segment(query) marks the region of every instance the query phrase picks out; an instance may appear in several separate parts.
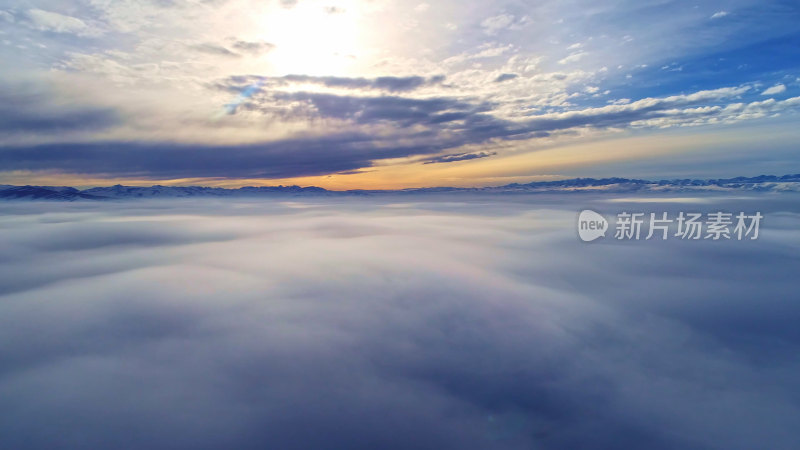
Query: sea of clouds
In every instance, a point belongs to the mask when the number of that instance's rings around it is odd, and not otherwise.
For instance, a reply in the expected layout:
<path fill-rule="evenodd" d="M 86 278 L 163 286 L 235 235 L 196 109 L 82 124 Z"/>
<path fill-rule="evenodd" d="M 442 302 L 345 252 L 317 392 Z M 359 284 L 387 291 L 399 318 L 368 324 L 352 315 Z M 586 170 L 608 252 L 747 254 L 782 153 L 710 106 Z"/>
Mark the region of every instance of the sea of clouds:
<path fill-rule="evenodd" d="M 360 199 L 156 200 L 105 202 L 3 202 L 0 209 L 0 449 L 91 448 L 138 449 L 604 449 L 608 448 L 687 449 L 795 449 L 800 437 L 800 197 L 790 194 L 731 197 L 620 199 L 603 196 L 565 194 L 505 196 L 380 196 Z M 576 237 L 576 213 L 586 207 L 611 215 L 621 211 L 760 211 L 765 217 L 758 241 L 616 241 L 610 238 L 584 244 Z"/>

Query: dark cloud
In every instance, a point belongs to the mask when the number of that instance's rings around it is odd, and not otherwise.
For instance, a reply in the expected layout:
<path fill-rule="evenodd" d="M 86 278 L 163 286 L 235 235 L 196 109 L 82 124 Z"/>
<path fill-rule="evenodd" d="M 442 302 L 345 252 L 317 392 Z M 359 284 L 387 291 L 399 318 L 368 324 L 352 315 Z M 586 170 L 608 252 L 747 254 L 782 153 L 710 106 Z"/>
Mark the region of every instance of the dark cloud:
<path fill-rule="evenodd" d="M 314 139 L 299 139 L 259 144 L 218 146 L 160 143 L 101 142 L 97 143 L 64 143 L 0 148 L 0 165 L 5 170 L 52 170 L 76 173 L 104 174 L 114 176 L 132 176 L 157 179 L 181 177 L 224 177 L 239 178 L 260 177 L 273 178 L 318 175 L 358 169 L 371 166 L 373 160 L 437 152 L 442 148 L 434 143 L 404 144 L 384 142 L 360 134 L 346 134 Z"/>
<path fill-rule="evenodd" d="M 359 170 L 354 170 L 339 172 L 336 174 L 345 175 L 350 175 L 363 173 L 374 172 L 374 170 L 365 170 L 357 169 Z"/>
<path fill-rule="evenodd" d="M 321 116 L 352 120 L 361 124 L 369 124 L 384 121 L 389 121 L 405 127 L 415 125 L 441 125 L 456 121 L 465 120 L 489 108 L 485 105 L 475 105 L 462 101 L 443 97 L 420 99 L 395 96 L 347 96 L 308 92 L 274 92 L 267 100 L 275 99 L 282 102 L 301 102 L 306 103 L 313 108 L 313 112 Z"/>
<path fill-rule="evenodd" d="M 441 84 L 446 78 L 442 75 L 425 78 L 420 76 L 399 77 L 387 76 L 374 78 L 352 77 L 317 76 L 291 74 L 280 77 L 244 76 L 233 76 L 214 85 L 218 88 L 233 91 L 239 91 L 251 85 L 258 84 L 265 90 L 271 87 L 284 86 L 293 83 L 314 84 L 334 88 L 357 89 L 373 89 L 394 92 L 401 92 L 412 91 L 421 87 Z"/>
<path fill-rule="evenodd" d="M 197 51 L 204 53 L 215 55 L 233 57 L 240 57 L 241 55 L 223 46 L 215 44 L 209 43 L 204 43 L 200 44 L 192 45 L 191 48 Z"/>
<path fill-rule="evenodd" d="M 443 163 L 455 162 L 488 157 L 496 155 L 496 152 L 490 152 L 482 151 L 480 152 L 451 154 L 439 156 L 432 158 L 427 159 L 424 164 Z"/>
<path fill-rule="evenodd" d="M 445 97 L 417 98 L 394 96 L 348 96 L 309 92 L 287 92 L 275 91 L 254 98 L 244 105 L 245 108 L 280 117 L 299 119 L 309 119 L 320 117 L 347 120 L 359 125 L 391 124 L 398 128 L 398 133 L 411 133 L 411 137 L 426 138 L 431 145 L 443 149 L 452 148 L 467 144 L 482 143 L 492 139 L 520 139 L 546 136 L 550 134 L 538 126 L 501 119 L 490 114 L 492 104 L 477 103 Z M 421 126 L 428 131 L 417 131 Z M 281 105 L 291 105 L 287 109 Z"/>
<path fill-rule="evenodd" d="M 345 119 L 361 124 L 367 124 L 384 121 L 393 122 L 402 127 L 423 125 L 435 130 L 459 131 L 462 143 L 480 143 L 490 139 L 524 139 L 549 136 L 553 132 L 585 127 L 598 128 L 629 128 L 633 123 L 653 119 L 673 117 L 680 118 L 683 113 L 675 108 L 695 104 L 701 101 L 688 98 L 653 99 L 644 103 L 541 115 L 525 120 L 510 121 L 493 115 L 494 105 L 446 97 L 414 98 L 395 96 L 350 96 L 305 92 L 286 92 L 276 91 L 261 98 L 255 98 L 250 106 L 271 108 L 283 102 L 306 102 L 314 107 L 305 114 Z M 709 107 L 702 111 L 694 111 L 687 113 L 694 119 L 719 115 L 723 108 Z"/>
<path fill-rule="evenodd" d="M 0 303 L 0 447 L 22 450 L 53 448 L 175 448 L 532 449 L 709 449 L 794 448 L 800 437 L 796 355 L 800 349 L 796 295 L 798 208 L 794 198 L 770 195 L 747 200 L 708 196 L 709 204 L 607 203 L 608 197 L 559 195 L 464 197 L 455 202 L 407 195 L 368 199 L 316 199 L 289 203 L 269 201 L 156 201 L 60 204 L 8 203 L 0 212 L 0 282 L 5 286 Z M 604 213 L 637 210 L 760 210 L 766 217 L 761 240 L 749 242 L 579 242 L 575 235 L 575 212 L 588 205 Z"/>
<path fill-rule="evenodd" d="M 271 90 L 254 96 L 244 107 L 279 115 L 284 105 L 293 105 L 287 109 L 297 116 L 313 117 L 318 116 L 350 120 L 358 124 L 371 124 L 381 122 L 391 122 L 403 128 L 420 125 L 428 127 L 432 132 L 459 132 L 456 145 L 471 143 L 481 143 L 491 139 L 525 139 L 548 136 L 553 132 L 585 127 L 598 128 L 629 128 L 633 122 L 670 117 L 680 117 L 682 113 L 676 108 L 704 102 L 707 98 L 678 97 L 662 99 L 649 99 L 642 103 L 534 116 L 529 119 L 513 121 L 497 117 L 493 113 L 495 105 L 485 102 L 445 97 L 416 98 L 392 95 L 370 96 L 343 95 L 302 91 L 294 92 Z M 711 107 L 703 111 L 696 111 L 689 113 L 693 119 L 718 115 L 723 109 Z M 310 105 L 304 111 L 297 103 Z"/>
<path fill-rule="evenodd" d="M 498 82 L 502 82 L 514 79 L 518 77 L 518 75 L 513 73 L 504 73 L 500 75 L 493 81 Z"/>
<path fill-rule="evenodd" d="M 119 123 L 119 117 L 116 111 L 108 108 L 74 105 L 66 106 L 53 97 L 52 93 L 42 90 L 35 90 L 25 87 L 0 86 L 0 131 L 8 133 L 52 133 L 76 131 L 91 131 L 103 129 Z"/>
<path fill-rule="evenodd" d="M 275 45 L 268 42 L 262 41 L 248 41 L 238 40 L 233 42 L 232 47 L 237 50 L 254 55 L 258 55 L 269 52 L 275 48 Z"/>

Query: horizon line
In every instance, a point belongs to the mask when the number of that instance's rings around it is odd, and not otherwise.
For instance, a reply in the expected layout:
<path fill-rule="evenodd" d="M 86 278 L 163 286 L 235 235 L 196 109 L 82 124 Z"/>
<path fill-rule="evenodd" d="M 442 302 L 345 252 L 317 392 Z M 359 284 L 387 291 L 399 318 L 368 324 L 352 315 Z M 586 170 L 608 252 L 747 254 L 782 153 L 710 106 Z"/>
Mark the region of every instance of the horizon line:
<path fill-rule="evenodd" d="M 657 180 L 640 178 L 612 177 L 595 178 L 591 177 L 578 177 L 544 181 L 534 181 L 526 183 L 515 182 L 500 185 L 459 187 L 455 186 L 443 186 L 413 187 L 397 189 L 330 189 L 312 185 L 249 185 L 237 187 L 227 187 L 203 185 L 165 185 L 161 184 L 145 185 L 127 185 L 118 183 L 113 185 L 97 185 L 89 187 L 81 187 L 65 185 L 7 184 L 0 185 L 1 188 L 18 187 L 61 188 L 69 188 L 82 192 L 93 189 L 104 189 L 116 187 L 135 188 L 145 189 L 158 187 L 174 189 L 199 188 L 232 191 L 246 189 L 293 188 L 320 190 L 328 192 L 393 192 L 416 191 L 442 189 L 461 190 L 486 189 L 521 186 L 554 186 L 571 182 L 593 182 L 597 185 L 606 185 L 620 183 L 650 184 L 699 182 L 707 184 L 732 183 L 739 182 L 749 183 L 779 181 L 800 182 L 800 174 L 791 174 L 773 175 L 762 174 L 754 176 L 739 176 L 727 178 L 662 178 Z"/>

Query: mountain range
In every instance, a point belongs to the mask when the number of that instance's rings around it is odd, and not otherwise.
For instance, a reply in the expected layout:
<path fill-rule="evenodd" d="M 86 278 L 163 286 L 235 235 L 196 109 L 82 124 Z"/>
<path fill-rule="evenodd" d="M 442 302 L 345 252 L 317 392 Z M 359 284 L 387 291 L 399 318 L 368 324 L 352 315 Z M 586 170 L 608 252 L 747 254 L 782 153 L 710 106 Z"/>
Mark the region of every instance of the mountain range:
<path fill-rule="evenodd" d="M 501 186 L 468 188 L 448 187 L 414 188 L 398 190 L 357 190 L 335 191 L 317 187 L 283 186 L 251 186 L 232 189 L 216 187 L 192 186 L 166 186 L 156 185 L 148 187 L 118 185 L 83 189 L 60 186 L 24 186 L 0 185 L 0 199 L 15 200 L 51 200 L 60 201 L 147 198 L 295 196 L 341 196 L 395 194 L 457 193 L 488 193 L 492 194 L 531 193 L 601 192 L 614 193 L 722 192 L 745 191 L 776 192 L 800 192 L 800 174 L 779 176 L 769 175 L 702 180 L 692 179 L 677 179 L 656 181 L 622 178 L 582 178 L 524 183 L 514 183 Z"/>

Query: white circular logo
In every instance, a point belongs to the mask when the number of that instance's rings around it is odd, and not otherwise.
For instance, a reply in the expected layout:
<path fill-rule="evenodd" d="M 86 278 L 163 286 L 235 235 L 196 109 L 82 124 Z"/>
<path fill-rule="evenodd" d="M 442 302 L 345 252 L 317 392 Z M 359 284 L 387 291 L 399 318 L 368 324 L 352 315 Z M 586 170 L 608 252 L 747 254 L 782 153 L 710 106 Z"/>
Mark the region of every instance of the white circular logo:
<path fill-rule="evenodd" d="M 591 242 L 601 237 L 605 237 L 606 232 L 608 228 L 608 221 L 600 214 L 591 210 L 584 210 L 580 212 L 578 219 L 578 234 L 581 240 L 585 242 Z"/>

